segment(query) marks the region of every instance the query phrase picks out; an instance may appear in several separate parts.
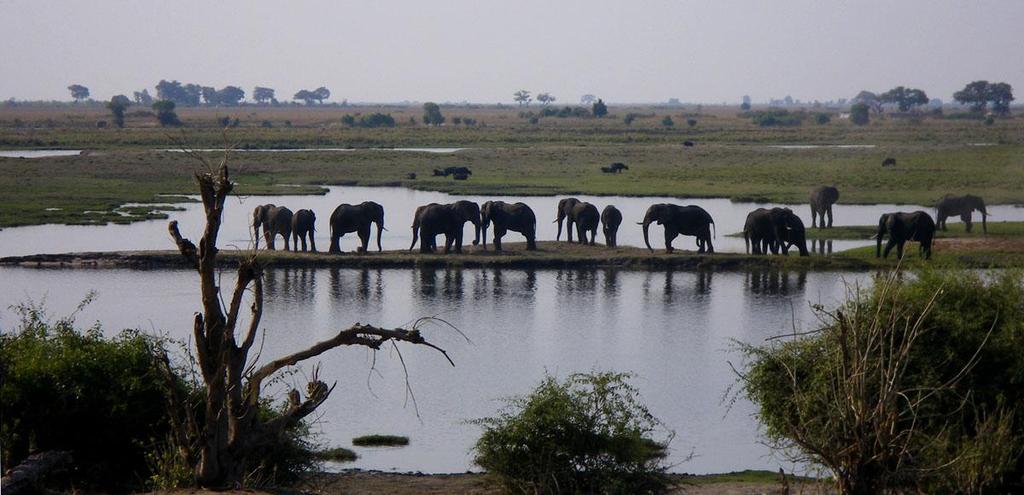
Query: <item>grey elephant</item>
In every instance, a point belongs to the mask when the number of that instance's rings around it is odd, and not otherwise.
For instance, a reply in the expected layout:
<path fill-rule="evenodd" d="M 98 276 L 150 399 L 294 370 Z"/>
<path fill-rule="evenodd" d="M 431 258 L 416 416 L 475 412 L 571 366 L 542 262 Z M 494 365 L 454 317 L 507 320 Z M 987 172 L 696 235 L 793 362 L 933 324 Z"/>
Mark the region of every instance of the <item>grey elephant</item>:
<path fill-rule="evenodd" d="M 573 222 L 571 215 L 572 210 L 576 205 L 580 203 L 579 199 L 573 197 L 571 198 L 565 198 L 560 200 L 557 207 L 556 221 L 557 225 L 556 241 L 561 239 L 560 238 L 562 231 L 563 222 L 566 222 L 568 242 L 573 242 Z"/>
<path fill-rule="evenodd" d="M 642 223 L 645 245 L 653 252 L 649 240 L 649 225 L 654 222 L 665 227 L 665 247 L 667 253 L 673 253 L 672 241 L 679 235 L 695 236 L 697 239 L 698 253 L 713 253 L 712 233 L 714 225 L 714 221 L 708 212 L 696 205 L 681 206 L 673 204 L 662 203 L 649 206 Z"/>
<path fill-rule="evenodd" d="M 936 226 L 932 218 L 923 210 L 910 213 L 900 212 L 884 214 L 880 216 L 876 238 L 876 257 L 887 257 L 894 245 L 897 249 L 897 256 L 902 258 L 904 245 L 907 241 L 916 241 L 920 243 L 920 253 L 925 260 L 930 259 Z M 881 247 L 882 239 L 887 234 L 889 238 L 883 254 Z"/>
<path fill-rule="evenodd" d="M 945 195 L 936 205 L 936 223 L 938 228 L 944 231 L 947 230 L 946 221 L 948 217 L 959 215 L 965 226 L 966 232 L 971 232 L 972 228 L 972 214 L 974 210 L 978 210 L 982 215 L 983 232 L 987 234 L 987 224 L 986 219 L 988 215 L 984 201 L 981 197 L 968 194 L 969 195 L 959 196 Z"/>
<path fill-rule="evenodd" d="M 500 201 L 488 201 L 481 205 L 481 237 L 486 249 L 486 238 L 488 225 L 493 225 L 494 229 L 493 240 L 496 251 L 501 251 L 501 239 L 509 230 L 521 233 L 526 238 L 527 250 L 536 250 L 536 216 L 529 206 L 521 202 L 511 204 Z"/>
<path fill-rule="evenodd" d="M 608 205 L 602 210 L 600 219 L 605 242 L 608 247 L 617 247 L 617 232 L 622 221 L 622 214 L 614 205 Z"/>
<path fill-rule="evenodd" d="M 291 224 L 292 238 L 292 247 L 294 251 L 298 251 L 300 241 L 302 246 L 301 251 L 307 252 L 307 239 L 312 252 L 316 252 L 315 239 L 315 223 L 316 217 L 314 211 L 307 209 L 300 209 L 294 213 Z"/>
<path fill-rule="evenodd" d="M 748 214 L 744 227 L 744 238 L 747 253 L 758 254 L 768 254 L 768 253 L 788 255 L 789 247 L 797 246 L 801 256 L 809 256 L 806 241 L 806 231 L 802 220 L 788 208 L 775 207 L 770 209 L 760 208 L 754 210 Z"/>
<path fill-rule="evenodd" d="M 378 251 L 382 251 L 381 242 L 382 231 L 386 230 L 384 226 L 384 208 L 379 204 L 372 201 L 366 201 L 357 205 L 341 204 L 334 210 L 330 218 L 330 231 L 331 241 L 329 252 L 335 254 L 340 253 L 340 239 L 347 233 L 356 232 L 360 240 L 361 246 L 357 248 L 357 252 L 366 252 L 370 237 L 371 225 L 375 223 L 377 227 L 377 233 L 376 240 Z"/>
<path fill-rule="evenodd" d="M 597 230 L 600 220 L 600 214 L 596 206 L 588 202 L 579 202 L 570 210 L 569 217 L 572 222 L 577 227 L 578 243 L 594 245 L 595 243 Z M 590 238 L 588 242 L 587 235 L 588 231 L 590 234 Z"/>
<path fill-rule="evenodd" d="M 445 254 L 449 253 L 454 244 L 457 253 L 462 252 L 464 226 L 466 222 L 473 223 L 475 234 L 473 245 L 477 245 L 480 241 L 481 223 L 480 207 L 475 202 L 463 200 L 443 205 L 435 203 L 428 204 L 417 208 L 412 226 L 413 234 L 413 240 L 408 250 L 413 250 L 418 239 L 420 243 L 420 251 L 425 254 L 436 250 L 436 235 L 445 234 Z"/>
<path fill-rule="evenodd" d="M 826 228 L 825 219 L 826 213 L 828 218 L 826 227 L 831 228 L 833 224 L 833 217 L 832 206 L 839 200 L 839 192 L 837 188 L 833 186 L 820 186 L 813 190 L 810 197 L 810 203 L 812 219 L 812 227 L 819 228 Z"/>
<path fill-rule="evenodd" d="M 290 246 L 289 242 L 292 232 L 291 228 L 293 215 L 292 211 L 286 207 L 281 207 L 271 204 L 264 204 L 256 207 L 253 212 L 253 225 L 257 249 L 260 229 L 262 229 L 264 238 L 268 249 L 275 250 L 275 240 L 278 235 L 284 237 L 285 250 L 289 250 Z"/>

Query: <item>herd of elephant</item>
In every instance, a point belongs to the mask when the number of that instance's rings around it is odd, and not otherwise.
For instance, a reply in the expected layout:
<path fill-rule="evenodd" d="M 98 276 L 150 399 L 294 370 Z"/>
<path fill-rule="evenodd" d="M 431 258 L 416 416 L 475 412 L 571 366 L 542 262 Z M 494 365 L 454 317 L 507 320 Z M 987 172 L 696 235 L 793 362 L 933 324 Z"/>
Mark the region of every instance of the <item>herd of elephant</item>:
<path fill-rule="evenodd" d="M 482 244 L 486 250 L 488 229 L 493 227 L 493 248 L 501 252 L 501 240 L 510 230 L 526 237 L 526 250 L 536 250 L 536 216 L 529 206 L 520 202 L 487 201 L 480 205 L 466 199 L 447 204 L 431 203 L 417 208 L 413 219 L 411 251 L 419 243 L 421 253 L 437 252 L 437 235 L 445 235 L 444 253 L 462 252 L 464 225 L 471 222 L 474 227 L 473 245 Z M 972 212 L 977 209 L 983 214 L 983 227 L 987 233 L 985 204 L 979 196 L 945 196 L 936 207 L 938 223 L 924 211 L 887 213 L 880 217 L 876 237 L 876 256 L 882 256 L 881 241 L 887 235 L 889 239 L 884 251 L 885 257 L 895 247 L 901 258 L 906 241 L 919 241 L 923 258 L 930 259 L 932 242 L 937 227 L 944 229 L 948 217 L 959 215 L 970 233 Z M 802 220 L 789 208 L 757 208 L 748 214 L 743 232 L 747 253 L 787 255 L 794 246 L 802 256 L 808 256 L 805 227 Z M 649 206 L 641 223 L 645 245 L 652 251 L 648 228 L 652 222 L 664 226 L 665 252 L 673 253 L 673 241 L 680 235 L 696 237 L 698 253 L 713 253 L 714 221 L 710 214 L 699 206 L 661 203 Z M 579 243 L 595 245 L 599 225 L 607 247 L 617 247 L 617 233 L 623 221 L 622 213 L 612 204 L 599 211 L 594 204 L 573 198 L 559 200 L 554 222 L 558 224 L 556 240 L 560 240 L 564 223 L 568 241 L 572 243 L 574 229 Z M 283 236 L 286 250 L 316 251 L 314 239 L 316 214 L 304 208 L 294 212 L 285 207 L 268 204 L 255 207 L 252 225 L 258 242 L 261 230 L 268 249 L 275 250 L 275 238 Z M 355 232 L 361 241 L 357 252 L 367 252 L 372 227 L 375 223 L 377 251 L 381 251 L 381 237 L 384 230 L 384 208 L 376 202 L 366 201 L 357 205 L 341 204 L 330 215 L 330 253 L 340 253 L 340 240 L 345 234 Z M 812 227 L 831 228 L 833 221 L 832 209 L 839 197 L 836 187 L 824 186 L 815 189 L 810 196 Z"/>

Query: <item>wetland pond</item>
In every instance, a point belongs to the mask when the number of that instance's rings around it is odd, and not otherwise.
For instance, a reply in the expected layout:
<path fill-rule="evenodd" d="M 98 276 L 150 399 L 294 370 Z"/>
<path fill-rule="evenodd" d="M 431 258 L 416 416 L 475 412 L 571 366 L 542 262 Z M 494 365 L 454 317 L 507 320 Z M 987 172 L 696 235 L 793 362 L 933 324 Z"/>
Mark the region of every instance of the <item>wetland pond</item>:
<path fill-rule="evenodd" d="M 251 215 L 254 206 L 267 203 L 288 207 L 294 211 L 304 208 L 313 210 L 317 217 L 316 244 L 321 251 L 329 247 L 329 218 L 335 207 L 342 203 L 357 204 L 368 199 L 382 204 L 385 210 L 385 232 L 381 241 L 385 250 L 407 249 L 412 241 L 411 226 L 416 207 L 433 202 L 446 203 L 465 198 L 480 203 L 492 199 L 529 204 L 537 216 L 538 240 L 555 240 L 557 227 L 554 221 L 558 200 L 564 196 L 465 196 L 395 187 L 371 187 L 329 186 L 325 195 L 251 196 L 235 196 L 228 199 L 219 244 L 222 249 L 250 247 Z M 0 229 L 0 257 L 21 255 L 95 251 L 142 250 L 165 250 L 175 248 L 167 232 L 167 220 L 177 220 L 183 235 L 195 239 L 200 237 L 204 217 L 201 203 L 182 203 L 184 210 L 168 212 L 169 219 L 97 226 L 45 225 Z M 618 237 L 619 245 L 643 246 L 642 228 L 635 224 L 642 220 L 647 208 L 656 203 L 696 204 L 706 209 L 716 221 L 715 249 L 724 252 L 744 252 L 743 237 L 726 237 L 742 230 L 747 213 L 758 207 L 771 207 L 777 204 L 739 203 L 724 199 L 685 199 L 662 197 L 635 197 L 575 195 L 580 199 L 595 204 L 600 210 L 611 203 L 621 210 L 624 219 Z M 897 211 L 934 210 L 929 207 L 909 205 L 848 205 L 840 203 L 834 207 L 834 225 L 873 225 L 882 213 Z M 1009 205 L 995 205 L 988 208 L 996 220 L 1024 220 L 1024 209 Z M 651 227 L 651 246 L 659 251 L 664 247 L 662 228 L 654 223 Z M 836 240 L 831 245 L 835 252 L 867 244 L 872 241 Z M 696 250 L 694 237 L 681 236 L 673 242 L 676 249 Z M 341 239 L 342 251 L 354 251 L 359 239 L 352 232 Z M 788 204 L 803 220 L 809 228 L 811 220 L 809 206 Z M 503 242 L 522 242 L 524 237 L 511 231 Z M 473 240 L 472 225 L 467 225 L 465 238 Z M 596 242 L 603 243 L 600 227 Z"/>
<path fill-rule="evenodd" d="M 354 448 L 361 457 L 357 462 L 334 466 L 435 473 L 474 470 L 469 451 L 481 431 L 465 421 L 496 413 L 503 397 L 529 392 L 547 372 L 560 376 L 579 371 L 604 370 L 631 372 L 649 410 L 675 432 L 670 459 L 676 472 L 709 473 L 748 469 L 793 469 L 762 445 L 752 404 L 741 398 L 730 405 L 729 388 L 737 380 L 729 364 L 743 365 L 733 341 L 762 344 L 766 338 L 813 327 L 817 321 L 809 304 L 837 305 L 846 295 L 846 283 L 870 283 L 869 274 L 759 270 L 722 272 L 579 269 L 572 270 L 280 268 L 267 270 L 262 358 L 269 359 L 304 348 L 360 321 L 389 327 L 405 325 L 420 316 L 437 315 L 466 333 L 470 343 L 443 325 L 425 328 L 427 338 L 448 350 L 456 365 L 453 369 L 441 355 L 427 348 L 401 346 L 417 407 L 407 395 L 402 367 L 394 350 L 384 349 L 375 356 L 363 348 L 334 349 L 272 387 L 280 398 L 284 386 L 304 389 L 304 376 L 319 361 L 326 381 L 338 380 L 338 386 L 321 410 L 314 429 L 327 445 L 351 447 L 352 437 L 377 433 L 409 436 L 411 445 L 400 448 Z M 128 327 L 185 341 L 190 336 L 193 312 L 200 309 L 196 274 L 190 270 L 48 269 L 0 266 L 0 328 L 11 329 L 19 317 L 9 306 L 30 300 L 44 303 L 52 318 L 70 314 L 89 291 L 96 291 L 96 299 L 76 316 L 81 328 L 101 321 L 108 336 Z M 223 288 L 234 285 L 230 270 L 224 271 Z M 692 450 L 696 458 L 681 462 Z"/>

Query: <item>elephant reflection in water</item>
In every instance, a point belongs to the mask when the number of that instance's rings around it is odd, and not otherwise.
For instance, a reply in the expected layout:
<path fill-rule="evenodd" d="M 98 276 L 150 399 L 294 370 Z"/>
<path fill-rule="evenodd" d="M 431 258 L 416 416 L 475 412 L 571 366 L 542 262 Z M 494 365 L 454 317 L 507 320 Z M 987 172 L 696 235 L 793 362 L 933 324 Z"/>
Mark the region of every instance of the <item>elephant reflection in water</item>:
<path fill-rule="evenodd" d="M 328 270 L 330 281 L 329 285 L 330 299 L 335 300 L 342 300 L 349 299 L 352 295 L 345 290 L 353 290 L 356 299 L 362 302 L 366 302 L 372 300 L 378 302 L 383 300 L 383 274 L 381 269 L 362 268 L 358 270 L 348 268 L 332 267 Z"/>
<path fill-rule="evenodd" d="M 437 273 L 438 269 L 428 266 L 422 266 L 415 272 L 418 276 L 418 280 L 416 284 L 419 288 L 419 294 L 424 297 L 431 298 L 436 297 L 437 293 Z"/>
<path fill-rule="evenodd" d="M 619 269 L 615 268 L 608 268 L 604 270 L 603 285 L 604 292 L 607 297 L 617 297 L 619 294 Z"/>
<path fill-rule="evenodd" d="M 681 297 L 690 296 L 708 296 L 711 292 L 714 271 L 708 270 L 685 271 L 679 274 L 674 270 L 668 270 L 661 272 L 648 272 L 647 276 L 643 284 L 644 295 L 645 299 L 652 299 L 652 288 L 656 283 L 654 277 L 663 276 L 663 288 L 660 296 L 663 303 L 668 304 L 676 302 L 677 292 Z M 680 293 L 679 288 L 675 286 L 677 277 L 694 276 L 694 283 L 692 292 L 688 292 L 684 290 Z"/>
<path fill-rule="evenodd" d="M 793 273 L 787 270 L 780 270 L 776 268 L 755 268 L 749 269 L 746 273 L 746 283 L 748 291 L 755 294 L 774 295 L 784 295 L 801 293 L 805 291 L 807 276 L 807 271 L 797 271 L 795 275 L 795 283 L 791 280 Z"/>
<path fill-rule="evenodd" d="M 300 300 L 311 300 L 315 291 L 316 268 L 305 267 L 303 268 L 288 268 L 266 269 L 264 273 L 264 290 L 269 296 L 279 295 Z"/>
<path fill-rule="evenodd" d="M 464 297 L 464 289 L 463 270 L 458 268 L 450 268 L 445 270 L 443 290 L 443 294 L 448 301 L 462 301 Z"/>
<path fill-rule="evenodd" d="M 828 255 L 832 254 L 833 250 L 833 240 L 818 239 L 811 241 L 811 252 L 817 254 L 824 255 Z"/>
<path fill-rule="evenodd" d="M 560 294 L 569 294 L 579 292 L 588 295 L 592 295 L 596 293 L 597 287 L 598 270 L 596 268 L 583 269 L 559 269 L 556 275 L 557 292 Z"/>

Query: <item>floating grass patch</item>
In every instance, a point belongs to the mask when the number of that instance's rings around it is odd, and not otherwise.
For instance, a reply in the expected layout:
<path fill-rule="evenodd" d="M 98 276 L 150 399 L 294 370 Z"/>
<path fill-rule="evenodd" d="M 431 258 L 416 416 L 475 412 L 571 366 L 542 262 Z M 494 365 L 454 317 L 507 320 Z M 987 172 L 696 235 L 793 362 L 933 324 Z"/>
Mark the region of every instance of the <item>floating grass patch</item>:
<path fill-rule="evenodd" d="M 353 445 L 367 447 L 390 446 L 405 446 L 409 444 L 409 438 L 404 436 L 374 434 L 357 437 L 352 440 Z"/>
<path fill-rule="evenodd" d="M 352 462 L 358 459 L 358 455 L 353 451 L 349 449 L 341 447 L 338 447 L 314 452 L 317 459 L 325 461 L 340 462 Z"/>

